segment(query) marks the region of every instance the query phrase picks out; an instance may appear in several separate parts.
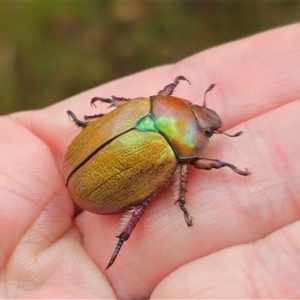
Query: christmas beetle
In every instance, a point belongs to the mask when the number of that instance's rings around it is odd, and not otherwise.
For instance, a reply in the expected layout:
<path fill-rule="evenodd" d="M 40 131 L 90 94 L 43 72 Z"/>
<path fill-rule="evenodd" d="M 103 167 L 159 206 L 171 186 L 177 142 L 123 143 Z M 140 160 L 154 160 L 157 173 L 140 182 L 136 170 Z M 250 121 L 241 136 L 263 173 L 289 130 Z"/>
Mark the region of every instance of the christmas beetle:
<path fill-rule="evenodd" d="M 247 169 L 243 171 L 236 168 L 232 164 L 215 159 L 209 159 L 200 157 L 207 145 L 210 137 L 215 133 L 220 134 L 221 120 L 215 112 L 206 107 L 205 97 L 207 92 L 213 88 L 213 84 L 204 92 L 204 102 L 202 106 L 195 105 L 189 101 L 171 96 L 180 79 L 188 81 L 184 76 L 177 76 L 172 84 L 167 85 L 156 95 L 146 98 L 142 97 L 133 99 L 118 97 L 106 98 L 96 97 L 91 100 L 91 105 L 98 101 L 105 102 L 117 108 L 105 115 L 101 114 L 90 116 L 85 116 L 83 121 L 78 120 L 72 111 L 67 112 L 76 124 L 83 129 L 70 144 L 66 152 L 63 164 L 64 178 L 71 196 L 76 203 L 85 210 L 99 214 L 116 214 L 126 211 L 129 216 L 126 223 L 118 236 L 118 242 L 114 252 L 106 268 L 107 269 L 113 264 L 123 244 L 129 237 L 147 207 L 152 195 L 168 183 L 173 176 L 176 186 L 177 202 L 183 212 L 185 221 L 188 226 L 192 226 L 192 220 L 185 206 L 185 199 L 188 163 L 196 168 L 209 170 L 215 168 L 228 167 L 238 174 L 246 176 L 250 174 Z M 239 132 L 233 135 L 225 134 L 231 137 L 239 136 L 243 132 Z"/>

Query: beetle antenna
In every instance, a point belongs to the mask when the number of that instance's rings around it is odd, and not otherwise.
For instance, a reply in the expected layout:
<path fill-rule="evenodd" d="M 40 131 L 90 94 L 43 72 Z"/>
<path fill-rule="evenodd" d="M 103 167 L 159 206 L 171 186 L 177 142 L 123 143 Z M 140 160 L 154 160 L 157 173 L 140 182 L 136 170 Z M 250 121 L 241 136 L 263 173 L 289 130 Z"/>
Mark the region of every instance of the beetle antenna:
<path fill-rule="evenodd" d="M 229 137 L 235 137 L 240 136 L 243 132 L 244 131 L 240 131 L 236 133 L 233 135 L 228 134 L 224 132 L 217 130 L 215 130 L 214 133 L 219 134 L 223 134 Z"/>
<path fill-rule="evenodd" d="M 215 84 L 211 84 L 204 93 L 204 98 L 203 107 L 207 106 L 206 105 L 206 94 L 214 88 Z"/>

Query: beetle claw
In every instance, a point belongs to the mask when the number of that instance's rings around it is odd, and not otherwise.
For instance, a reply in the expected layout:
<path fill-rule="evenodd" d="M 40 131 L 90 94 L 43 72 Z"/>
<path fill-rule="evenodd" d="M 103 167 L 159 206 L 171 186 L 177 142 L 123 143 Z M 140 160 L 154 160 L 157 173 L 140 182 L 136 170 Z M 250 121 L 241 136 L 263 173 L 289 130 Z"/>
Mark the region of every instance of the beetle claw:
<path fill-rule="evenodd" d="M 138 205 L 134 207 L 134 208 L 131 212 L 130 210 L 131 216 L 131 217 L 128 221 L 123 231 L 116 237 L 120 239 L 119 240 L 117 244 L 113 254 L 105 270 L 107 270 L 114 262 L 117 257 L 120 250 L 124 242 L 128 240 L 133 230 L 143 214 L 150 200 L 149 198 L 148 198 Z"/>
<path fill-rule="evenodd" d="M 238 174 L 245 176 L 247 176 L 251 174 L 251 171 L 250 173 L 246 167 L 245 170 L 246 171 L 242 171 L 237 169 L 239 171 Z"/>
<path fill-rule="evenodd" d="M 247 176 L 251 174 L 250 173 L 246 167 L 245 170 L 245 171 L 240 170 L 233 165 L 228 163 L 227 166 L 231 169 L 236 173 L 243 176 Z"/>
<path fill-rule="evenodd" d="M 173 83 L 166 85 L 163 89 L 158 92 L 158 95 L 163 95 L 167 96 L 172 95 L 175 88 L 179 83 L 180 80 L 184 80 L 191 84 L 189 80 L 183 76 L 181 74 L 174 79 Z"/>
<path fill-rule="evenodd" d="M 192 218 L 187 212 L 183 214 L 185 215 L 184 216 L 187 226 L 190 227 L 193 225 Z"/>
<path fill-rule="evenodd" d="M 90 102 L 91 106 L 97 107 L 95 104 L 96 101 L 99 101 L 105 103 L 111 103 L 114 101 L 110 98 L 97 97 L 93 97 Z"/>
<path fill-rule="evenodd" d="M 192 217 L 191 217 L 186 209 L 185 205 L 183 204 L 185 203 L 184 199 L 181 199 L 177 202 L 179 202 L 179 205 L 184 214 L 184 218 L 186 223 L 188 227 L 191 227 L 193 225 L 192 221 Z"/>
<path fill-rule="evenodd" d="M 186 223 L 189 227 L 193 225 L 191 216 L 189 214 L 185 206 L 185 194 L 187 191 L 186 187 L 187 183 L 187 175 L 188 171 L 186 163 L 183 163 L 178 166 L 176 171 L 175 173 L 173 185 L 176 195 L 177 199 L 174 204 L 178 203 L 180 208 L 183 212 L 184 214 L 184 218 Z"/>
<path fill-rule="evenodd" d="M 73 120 L 78 127 L 80 127 L 84 128 L 90 123 L 88 122 L 79 120 L 71 110 L 68 110 L 67 113 L 69 117 Z"/>
<path fill-rule="evenodd" d="M 131 236 L 130 235 L 124 232 L 122 233 L 118 236 L 115 237 L 119 238 L 119 240 L 116 247 L 114 252 L 106 268 L 104 269 L 106 270 L 113 264 L 122 246 L 124 242 L 124 241 L 129 240 L 127 239 Z"/>
<path fill-rule="evenodd" d="M 95 102 L 98 101 L 109 104 L 111 105 L 108 107 L 118 107 L 129 102 L 131 100 L 130 98 L 120 97 L 112 96 L 111 98 L 95 97 L 92 98 L 90 102 L 92 107 L 93 106 L 96 107 Z"/>
<path fill-rule="evenodd" d="M 203 107 L 206 107 L 206 94 L 214 88 L 215 84 L 210 84 L 210 85 L 204 93 L 204 96 Z"/>

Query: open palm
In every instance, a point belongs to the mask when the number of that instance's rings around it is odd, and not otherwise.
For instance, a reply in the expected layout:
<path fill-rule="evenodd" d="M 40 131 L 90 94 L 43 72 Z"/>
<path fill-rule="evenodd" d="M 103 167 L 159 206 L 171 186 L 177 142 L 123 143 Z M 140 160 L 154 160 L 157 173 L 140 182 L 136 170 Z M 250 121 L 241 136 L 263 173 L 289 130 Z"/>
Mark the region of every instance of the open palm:
<path fill-rule="evenodd" d="M 299 220 L 300 208 L 300 164 L 298 159 L 300 144 L 297 131 L 300 125 L 299 111 L 300 85 L 300 57 L 299 24 L 275 30 L 199 53 L 176 64 L 157 68 L 109 83 L 42 110 L 18 113 L 0 118 L 0 176 L 1 290 L 1 298 L 116 298 L 125 299 L 166 298 L 300 298 L 299 276 L 300 226 Z M 82 211 L 75 206 L 67 191 L 62 175 L 62 161 L 67 146 L 80 130 L 67 117 L 66 112 L 69 108 L 79 117 L 108 111 L 104 104 L 99 105 L 97 110 L 89 106 L 89 100 L 95 96 L 108 97 L 113 94 L 130 98 L 153 95 L 178 75 L 185 75 L 193 85 L 182 83 L 175 90 L 175 95 L 201 105 L 204 91 L 212 83 L 217 84 L 207 99 L 207 106 L 219 114 L 223 123 L 222 130 L 232 133 L 243 130 L 243 136 L 232 138 L 221 135 L 213 136 L 204 156 L 229 162 L 241 169 L 247 167 L 252 173 L 247 177 L 239 176 L 229 169 L 206 171 L 189 168 L 188 190 L 186 206 L 193 218 L 194 227 L 187 228 L 181 211 L 174 203 L 170 188 L 162 189 L 150 203 L 143 217 L 122 249 L 114 265 L 108 271 L 103 272 L 116 245 L 121 215 L 101 216 Z"/>

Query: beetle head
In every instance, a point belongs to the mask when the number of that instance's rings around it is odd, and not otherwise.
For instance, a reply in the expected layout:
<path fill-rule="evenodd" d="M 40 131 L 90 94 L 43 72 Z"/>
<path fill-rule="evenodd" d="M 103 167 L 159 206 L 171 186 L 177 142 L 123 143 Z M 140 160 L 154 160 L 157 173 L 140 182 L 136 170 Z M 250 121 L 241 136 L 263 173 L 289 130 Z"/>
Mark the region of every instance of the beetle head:
<path fill-rule="evenodd" d="M 192 105 L 191 108 L 195 116 L 200 127 L 205 135 L 209 138 L 219 129 L 222 125 L 221 121 L 219 117 L 215 112 L 208 108 L 204 106 Z"/>

